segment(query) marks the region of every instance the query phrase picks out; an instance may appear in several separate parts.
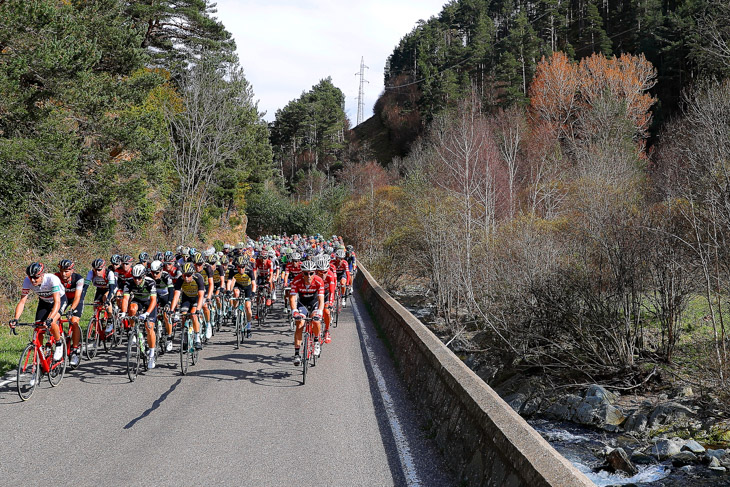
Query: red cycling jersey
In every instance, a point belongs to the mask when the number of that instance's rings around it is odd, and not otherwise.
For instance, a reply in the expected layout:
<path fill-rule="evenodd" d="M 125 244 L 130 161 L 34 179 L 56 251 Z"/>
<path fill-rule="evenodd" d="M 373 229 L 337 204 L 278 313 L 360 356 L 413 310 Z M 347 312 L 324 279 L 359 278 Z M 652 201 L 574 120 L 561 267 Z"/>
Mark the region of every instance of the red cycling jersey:
<path fill-rule="evenodd" d="M 273 264 L 271 260 L 267 259 L 265 260 L 256 258 L 254 266 L 254 270 L 258 272 L 257 276 L 268 276 L 270 272 L 273 272 Z"/>
<path fill-rule="evenodd" d="M 297 296 L 299 303 L 308 307 L 312 305 L 318 298 L 318 296 L 324 296 L 325 292 L 325 288 L 324 281 L 318 276 L 312 276 L 310 283 L 307 285 L 304 280 L 304 276 L 301 275 L 293 280 L 290 292 L 290 296 Z"/>

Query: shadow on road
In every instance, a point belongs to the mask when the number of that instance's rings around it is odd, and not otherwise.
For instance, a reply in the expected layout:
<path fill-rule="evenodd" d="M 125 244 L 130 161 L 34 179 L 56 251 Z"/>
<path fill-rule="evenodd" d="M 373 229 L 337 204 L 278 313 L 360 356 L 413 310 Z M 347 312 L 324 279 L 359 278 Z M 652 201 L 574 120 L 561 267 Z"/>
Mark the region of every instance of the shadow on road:
<path fill-rule="evenodd" d="M 172 386 L 157 399 L 153 403 L 151 407 L 144 411 L 141 415 L 134 419 L 124 426 L 124 429 L 131 429 L 139 421 L 150 415 L 153 411 L 159 408 L 162 403 L 177 387 L 181 383 L 182 379 L 180 377 Z"/>

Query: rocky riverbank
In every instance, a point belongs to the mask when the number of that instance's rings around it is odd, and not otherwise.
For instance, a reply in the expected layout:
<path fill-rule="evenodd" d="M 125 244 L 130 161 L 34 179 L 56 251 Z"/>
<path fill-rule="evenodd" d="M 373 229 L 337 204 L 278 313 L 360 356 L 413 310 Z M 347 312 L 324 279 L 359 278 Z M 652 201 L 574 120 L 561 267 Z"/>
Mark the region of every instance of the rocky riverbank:
<path fill-rule="evenodd" d="M 723 409 L 705 394 L 699 399 L 687 385 L 677 384 L 671 393 L 653 393 L 650 387 L 636 387 L 622 395 L 618 389 L 596 384 L 581 387 L 565 384 L 557 387 L 541 374 L 506 373 L 501 364 L 490 363 L 483 352 L 473 351 L 484 348 L 478 333 L 463 332 L 455 337 L 453 332 L 448 333 L 422 291 L 407 290 L 395 297 L 428 326 L 462 358 L 466 364 L 495 389 L 511 407 L 533 424 L 543 436 L 597 484 L 602 486 L 623 485 L 676 487 L 681 486 L 730 486 L 730 419 L 725 418 Z"/>

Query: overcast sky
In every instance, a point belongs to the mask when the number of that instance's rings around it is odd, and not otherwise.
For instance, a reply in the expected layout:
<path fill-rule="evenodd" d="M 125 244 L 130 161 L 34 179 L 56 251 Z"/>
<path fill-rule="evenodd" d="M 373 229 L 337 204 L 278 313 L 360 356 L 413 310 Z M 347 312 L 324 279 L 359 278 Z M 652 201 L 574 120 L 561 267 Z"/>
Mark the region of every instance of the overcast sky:
<path fill-rule="evenodd" d="M 383 88 L 383 72 L 386 59 L 403 36 L 410 32 L 420 19 L 426 20 L 438 14 L 447 0 L 367 0 L 356 2 L 337 0 L 217 0 L 217 15 L 235 39 L 241 64 L 259 102 L 259 111 L 266 111 L 265 120 L 273 121 L 276 111 L 328 76 L 332 76 L 333 84 L 342 90 L 346 98 L 346 113 L 353 127 L 356 123 L 359 77 L 354 75 L 359 72 L 361 56 L 369 68 L 365 70 L 364 101 L 364 119 L 371 117 L 373 106 Z"/>

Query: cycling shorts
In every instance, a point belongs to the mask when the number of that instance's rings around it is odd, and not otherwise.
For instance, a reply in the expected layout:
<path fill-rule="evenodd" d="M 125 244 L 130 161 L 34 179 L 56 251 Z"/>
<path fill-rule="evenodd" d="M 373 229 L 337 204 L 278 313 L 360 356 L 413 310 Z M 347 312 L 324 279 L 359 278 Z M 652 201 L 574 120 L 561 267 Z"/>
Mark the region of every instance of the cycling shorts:
<path fill-rule="evenodd" d="M 36 309 L 35 321 L 43 321 L 47 320 L 53 308 L 54 304 L 53 302 L 48 302 L 39 300 L 37 310 Z M 65 295 L 61 295 L 60 304 L 59 310 L 64 309 L 67 303 L 67 299 Z"/>

